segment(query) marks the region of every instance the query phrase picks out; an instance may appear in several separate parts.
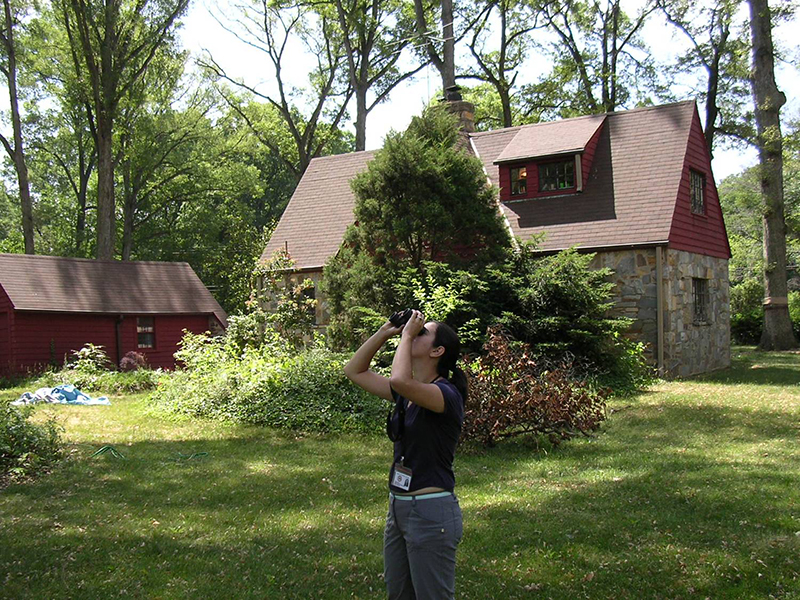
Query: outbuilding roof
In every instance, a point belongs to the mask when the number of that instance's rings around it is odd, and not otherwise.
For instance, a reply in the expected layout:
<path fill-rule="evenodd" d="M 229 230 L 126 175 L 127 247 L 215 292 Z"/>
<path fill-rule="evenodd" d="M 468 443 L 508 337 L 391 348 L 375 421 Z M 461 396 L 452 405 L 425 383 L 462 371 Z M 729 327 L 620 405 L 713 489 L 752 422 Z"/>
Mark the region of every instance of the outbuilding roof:
<path fill-rule="evenodd" d="M 227 321 L 225 312 L 204 285 L 189 264 L 182 262 L 110 261 L 36 255 L 0 254 L 0 285 L 8 296 L 15 310 L 73 313 L 116 314 L 214 314 L 224 327 Z"/>
<path fill-rule="evenodd" d="M 590 172 L 579 193 L 528 199 L 501 203 L 501 208 L 514 234 L 524 240 L 543 232 L 545 237 L 538 247 L 545 252 L 577 246 L 590 250 L 618 246 L 661 244 L 668 242 L 696 107 L 693 100 L 671 104 L 469 134 L 471 150 L 481 159 L 490 182 L 499 188 L 499 162 L 582 150 L 600 129 Z M 355 199 L 349 183 L 355 175 L 365 170 L 375 152 L 357 152 L 312 160 L 262 255 L 262 261 L 269 259 L 276 250 L 287 249 L 297 269 L 319 269 L 337 252 L 348 225 L 354 222 L 353 212 Z"/>

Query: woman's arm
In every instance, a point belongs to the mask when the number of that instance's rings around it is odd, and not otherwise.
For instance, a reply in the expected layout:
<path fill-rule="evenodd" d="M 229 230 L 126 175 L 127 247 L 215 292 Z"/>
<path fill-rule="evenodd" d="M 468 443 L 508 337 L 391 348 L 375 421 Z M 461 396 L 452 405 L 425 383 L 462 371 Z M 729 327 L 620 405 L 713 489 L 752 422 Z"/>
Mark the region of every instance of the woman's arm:
<path fill-rule="evenodd" d="M 414 315 L 403 329 L 400 343 L 393 359 L 391 375 L 389 382 L 393 389 L 413 403 L 437 413 L 443 413 L 445 409 L 444 398 L 441 390 L 436 384 L 419 382 L 413 378 L 411 352 L 413 341 L 424 325 L 424 319 L 419 311 L 414 311 Z"/>
<path fill-rule="evenodd" d="M 344 368 L 345 375 L 358 386 L 371 393 L 391 401 L 392 397 L 389 379 L 369 369 L 373 357 L 386 341 L 401 330 L 387 322 L 359 348 Z"/>

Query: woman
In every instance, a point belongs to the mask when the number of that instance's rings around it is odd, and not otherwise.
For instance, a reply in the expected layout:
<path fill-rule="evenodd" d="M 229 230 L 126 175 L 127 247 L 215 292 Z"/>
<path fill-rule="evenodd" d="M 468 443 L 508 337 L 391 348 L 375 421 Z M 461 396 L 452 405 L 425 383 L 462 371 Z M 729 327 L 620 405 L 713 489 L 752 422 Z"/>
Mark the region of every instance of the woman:
<path fill-rule="evenodd" d="M 458 501 L 453 492 L 455 481 L 452 466 L 455 450 L 462 425 L 467 391 L 466 376 L 456 365 L 460 350 L 458 335 L 445 323 L 425 322 L 420 311 L 414 311 L 405 326 L 397 327 L 388 321 L 360 347 L 345 367 L 346 377 L 367 391 L 397 403 L 386 431 L 394 442 L 394 459 L 389 476 L 390 501 L 384 536 L 384 573 L 389 599 L 454 599 L 456 550 L 462 535 L 462 516 Z M 402 337 L 393 360 L 390 379 L 369 370 L 372 358 L 385 342 L 399 332 Z"/>

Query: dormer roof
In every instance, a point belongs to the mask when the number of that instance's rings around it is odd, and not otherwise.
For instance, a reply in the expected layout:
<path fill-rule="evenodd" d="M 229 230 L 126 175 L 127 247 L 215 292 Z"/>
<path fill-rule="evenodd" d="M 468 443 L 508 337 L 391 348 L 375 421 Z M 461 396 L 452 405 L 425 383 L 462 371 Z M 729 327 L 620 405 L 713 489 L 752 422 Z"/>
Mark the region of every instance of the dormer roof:
<path fill-rule="evenodd" d="M 520 160 L 582 152 L 596 132 L 602 125 L 606 118 L 605 114 L 581 117 L 567 120 L 521 126 L 513 137 L 493 162 L 499 164 L 520 161 Z"/>

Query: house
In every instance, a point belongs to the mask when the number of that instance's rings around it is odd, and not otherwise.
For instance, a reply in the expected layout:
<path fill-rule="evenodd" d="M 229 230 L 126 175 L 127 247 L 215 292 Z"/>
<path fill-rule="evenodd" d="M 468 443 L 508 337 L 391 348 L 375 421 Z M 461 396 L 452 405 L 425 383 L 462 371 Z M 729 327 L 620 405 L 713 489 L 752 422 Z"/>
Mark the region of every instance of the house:
<path fill-rule="evenodd" d="M 102 346 L 116 365 L 129 350 L 142 353 L 152 367 L 174 368 L 174 354 L 185 329 L 192 332 L 221 331 L 226 325 L 226 314 L 187 263 L 110 261 L 14 254 L 0 254 L 0 376 L 34 370 L 50 364 L 61 365 L 65 356 L 89 343 Z"/>
<path fill-rule="evenodd" d="M 470 149 L 483 163 L 488 182 L 499 189 L 499 207 L 511 232 L 522 241 L 543 233 L 540 252 L 551 253 L 574 246 L 596 254 L 593 265 L 614 270 L 616 312 L 634 319 L 630 334 L 646 344 L 648 357 L 665 376 L 687 376 L 726 367 L 730 364 L 730 323 L 728 268 L 730 249 L 696 104 L 691 101 L 475 133 L 470 105 L 457 98 L 449 104 L 460 116 Z M 374 152 L 360 152 L 312 160 L 260 259 L 266 262 L 276 250 L 285 249 L 295 262 L 296 274 L 319 281 L 325 261 L 337 252 L 347 226 L 353 222 L 354 197 L 348 182 L 366 167 Z M 319 324 L 327 321 L 325 301 L 321 297 L 317 314 Z"/>

